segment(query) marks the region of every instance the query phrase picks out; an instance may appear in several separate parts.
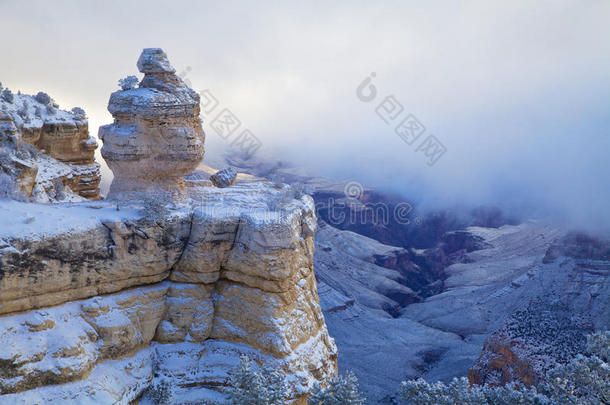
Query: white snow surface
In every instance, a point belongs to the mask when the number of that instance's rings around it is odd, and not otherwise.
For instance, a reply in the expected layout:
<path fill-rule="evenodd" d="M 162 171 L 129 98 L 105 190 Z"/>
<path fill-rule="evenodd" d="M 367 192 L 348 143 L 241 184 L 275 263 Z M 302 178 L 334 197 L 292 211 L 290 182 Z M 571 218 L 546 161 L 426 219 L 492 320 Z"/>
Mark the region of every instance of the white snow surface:
<path fill-rule="evenodd" d="M 57 107 L 53 106 L 53 102 L 48 106 L 37 101 L 34 96 L 13 92 L 14 98 L 12 103 L 0 99 L 0 110 L 10 115 L 17 127 L 34 128 L 40 128 L 45 124 L 70 123 L 74 125 L 78 124 L 82 125 L 87 122 L 86 117 L 74 114 L 74 113 L 62 110 Z"/>
<path fill-rule="evenodd" d="M 48 236 L 52 236 L 64 233 L 84 231 L 100 225 L 102 221 L 119 221 L 137 218 L 141 216 L 136 208 L 121 208 L 118 212 L 115 205 L 107 202 L 61 203 L 53 205 L 21 202 L 14 200 L 0 200 L 0 247 L 2 246 L 1 240 L 9 238 L 21 238 L 38 239 Z"/>
<path fill-rule="evenodd" d="M 98 364 L 85 379 L 60 385 L 49 385 L 19 393 L 2 395 L 0 401 L 1 405 L 42 405 L 46 404 L 77 405 L 94 405 L 105 404 L 128 405 L 138 397 L 149 385 L 152 378 L 152 367 L 153 363 L 152 348 L 146 348 L 129 357 L 117 360 L 110 360 Z"/>

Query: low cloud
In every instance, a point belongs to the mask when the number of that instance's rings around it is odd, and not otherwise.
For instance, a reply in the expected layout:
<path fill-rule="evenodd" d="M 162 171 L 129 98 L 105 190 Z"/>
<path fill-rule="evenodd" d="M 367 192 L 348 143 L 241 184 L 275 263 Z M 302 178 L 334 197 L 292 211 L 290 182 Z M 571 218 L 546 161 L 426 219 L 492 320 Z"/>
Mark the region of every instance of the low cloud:
<path fill-rule="evenodd" d="M 179 72 L 183 72 L 196 90 L 208 89 L 263 142 L 261 154 L 293 162 L 323 176 L 350 179 L 413 196 L 424 210 L 457 204 L 494 204 L 532 216 L 549 215 L 572 226 L 610 229 L 610 197 L 608 152 L 610 148 L 610 28 L 607 23 L 610 3 L 601 1 L 518 1 L 505 4 L 483 1 L 463 3 L 429 2 L 311 2 L 299 5 L 277 2 L 134 2 L 111 1 L 98 4 L 31 2 L 3 1 L 0 35 L 5 39 L 0 77 L 5 86 L 26 92 L 49 91 L 64 107 L 83 106 L 90 116 L 91 132 L 111 120 L 105 105 L 119 78 L 138 73 L 135 64 L 142 47 L 162 46 Z M 447 152 L 431 167 L 424 154 L 395 134 L 395 123 L 385 123 L 374 110 L 386 96 L 394 96 L 408 114 L 412 114 L 427 128 L 424 136 L 435 135 Z M 356 96 L 356 87 L 373 72 L 378 98 L 365 103 Z M 206 123 L 208 154 L 216 154 L 223 145 Z"/>

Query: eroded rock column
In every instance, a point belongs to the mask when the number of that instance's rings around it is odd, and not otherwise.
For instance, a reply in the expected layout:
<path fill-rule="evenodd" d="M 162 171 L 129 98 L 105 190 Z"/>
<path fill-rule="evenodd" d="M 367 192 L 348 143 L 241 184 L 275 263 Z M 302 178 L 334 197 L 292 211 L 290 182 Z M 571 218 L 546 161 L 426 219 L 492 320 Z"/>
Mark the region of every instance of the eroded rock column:
<path fill-rule="evenodd" d="M 103 140 L 102 155 L 115 175 L 108 195 L 109 199 L 127 199 L 138 198 L 147 193 L 160 192 L 174 197 L 184 191 L 183 176 L 192 172 L 203 159 L 205 138 L 200 119 L 199 95 L 191 89 L 175 74 L 175 70 L 170 64 L 164 51 L 158 48 L 148 48 L 143 50 L 137 64 L 144 77 L 137 88 L 117 91 L 111 94 L 108 109 L 114 118 L 114 123 L 100 127 L 99 138 Z"/>

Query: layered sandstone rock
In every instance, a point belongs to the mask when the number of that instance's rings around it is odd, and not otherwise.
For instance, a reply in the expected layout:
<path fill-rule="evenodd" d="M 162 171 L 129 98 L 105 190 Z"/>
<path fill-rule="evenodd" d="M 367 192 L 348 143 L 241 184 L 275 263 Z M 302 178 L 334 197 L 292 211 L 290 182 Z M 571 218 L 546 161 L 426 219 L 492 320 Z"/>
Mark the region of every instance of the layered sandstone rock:
<path fill-rule="evenodd" d="M 36 96 L 17 94 L 9 101 L 0 99 L 0 149 L 11 158 L 0 161 L 0 170 L 10 175 L 16 182 L 15 194 L 21 198 L 30 198 L 39 202 L 47 202 L 55 200 L 56 188 L 61 187 L 79 196 L 94 200 L 99 198 L 100 166 L 94 159 L 94 153 L 98 143 L 89 135 L 87 118 L 81 109 L 76 108 L 71 112 L 60 110 L 46 94 L 40 93 Z"/>
<path fill-rule="evenodd" d="M 102 155 L 115 175 L 108 198 L 125 199 L 142 196 L 142 192 L 157 191 L 167 191 L 171 194 L 179 193 L 184 187 L 183 176 L 192 172 L 203 159 L 205 138 L 200 119 L 199 95 L 185 84 L 175 73 L 169 62 L 165 53 L 159 48 L 149 48 L 143 50 L 137 64 L 144 77 L 137 88 L 117 91 L 111 95 L 108 108 L 114 119 L 114 123 L 100 128 L 98 137 L 103 140 Z"/>
<path fill-rule="evenodd" d="M 176 400 L 222 401 L 230 369 L 237 364 L 240 352 L 248 354 L 259 363 L 280 367 L 289 377 L 292 398 L 297 399 L 309 391 L 314 383 L 328 378 L 336 372 L 337 349 L 327 330 L 319 304 L 313 268 L 313 238 L 317 225 L 311 197 L 293 198 L 289 187 L 279 189 L 269 183 L 243 180 L 227 190 L 188 183 L 189 205 L 178 206 L 167 218 L 142 217 L 139 206 L 125 206 L 119 210 L 105 201 L 69 207 L 46 205 L 32 207 L 20 202 L 5 203 L 14 214 L 0 223 L 0 300 L 0 370 L 0 391 L 9 403 L 37 403 L 31 398 L 42 398 L 45 403 L 61 397 L 64 403 L 104 402 L 129 403 L 151 385 L 167 380 L 175 389 Z M 112 364 L 114 390 L 98 378 Z M 14 223 L 22 224 L 18 232 Z"/>

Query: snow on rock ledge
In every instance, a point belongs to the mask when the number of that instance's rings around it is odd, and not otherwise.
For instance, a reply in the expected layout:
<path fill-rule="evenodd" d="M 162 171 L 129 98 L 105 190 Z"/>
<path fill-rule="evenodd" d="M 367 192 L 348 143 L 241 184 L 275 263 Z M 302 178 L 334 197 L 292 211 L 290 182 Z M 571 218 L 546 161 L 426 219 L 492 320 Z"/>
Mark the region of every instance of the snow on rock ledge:
<path fill-rule="evenodd" d="M 309 196 L 295 198 L 289 187 L 278 189 L 267 182 L 241 181 L 229 188 L 202 187 L 194 184 L 187 188 L 190 203 L 175 207 L 166 218 L 143 218 L 137 205 L 120 208 L 105 202 L 47 206 L 1 201 L 12 215 L 0 216 L 0 314 L 0 391 L 9 403 L 37 403 L 31 398 L 41 398 L 44 403 L 63 397 L 62 403 L 94 403 L 98 395 L 112 395 L 111 402 L 128 403 L 151 384 L 153 377 L 167 380 L 177 387 L 179 398 L 222 399 L 230 367 L 238 361 L 238 353 L 247 353 L 261 363 L 271 363 L 288 373 L 294 399 L 308 392 L 314 382 L 328 378 L 336 372 L 337 348 L 329 334 L 320 308 L 313 271 L 313 237 L 316 225 L 313 201 Z M 117 368 L 112 375 L 130 374 L 130 378 L 117 377 L 117 390 L 105 392 L 100 371 L 112 362 Z M 129 366 L 140 370 L 131 374 Z"/>

